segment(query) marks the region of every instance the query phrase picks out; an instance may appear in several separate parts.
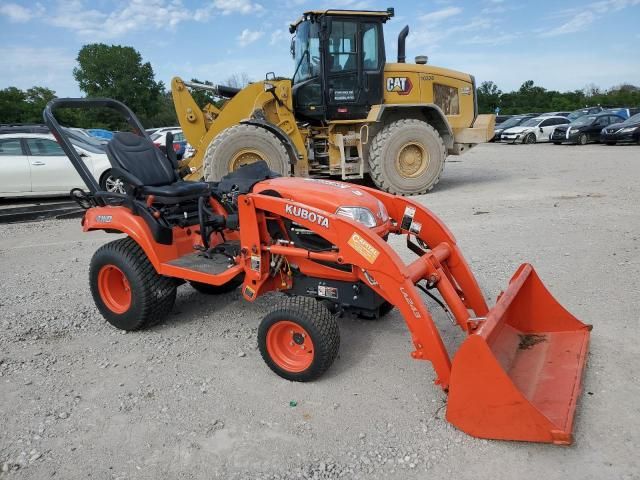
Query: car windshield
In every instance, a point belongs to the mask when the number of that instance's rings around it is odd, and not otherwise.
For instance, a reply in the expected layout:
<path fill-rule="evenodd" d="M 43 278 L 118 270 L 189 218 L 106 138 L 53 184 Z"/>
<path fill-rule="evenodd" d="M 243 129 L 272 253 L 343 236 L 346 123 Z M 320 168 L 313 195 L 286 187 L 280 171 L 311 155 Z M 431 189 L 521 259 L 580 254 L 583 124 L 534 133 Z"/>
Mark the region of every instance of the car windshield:
<path fill-rule="evenodd" d="M 525 117 L 511 117 L 504 122 L 499 125 L 500 128 L 505 129 L 519 125 L 523 121 Z"/>
<path fill-rule="evenodd" d="M 83 135 L 72 129 L 66 127 L 65 131 L 68 137 L 72 144 L 83 149 L 93 153 L 101 154 L 105 153 L 106 143 L 104 140 L 101 141 L 93 137 Z"/>
<path fill-rule="evenodd" d="M 576 126 L 587 125 L 591 124 L 596 118 L 596 116 L 592 115 L 584 115 L 571 122 L 571 126 Z"/>
<path fill-rule="evenodd" d="M 636 123 L 640 122 L 640 113 L 639 113 L 635 115 L 634 115 L 627 119 L 624 123 L 630 123 L 628 124 Z"/>
<path fill-rule="evenodd" d="M 570 113 L 567 118 L 569 118 L 569 120 L 573 121 L 580 117 L 581 117 L 587 114 L 589 112 L 583 111 L 576 111 L 571 113 Z"/>
<path fill-rule="evenodd" d="M 160 133 L 155 133 L 150 136 L 150 138 L 153 142 L 154 141 L 161 137 L 163 135 Z"/>
<path fill-rule="evenodd" d="M 521 127 L 534 127 L 541 123 L 542 119 L 536 118 L 532 118 L 520 124 Z"/>

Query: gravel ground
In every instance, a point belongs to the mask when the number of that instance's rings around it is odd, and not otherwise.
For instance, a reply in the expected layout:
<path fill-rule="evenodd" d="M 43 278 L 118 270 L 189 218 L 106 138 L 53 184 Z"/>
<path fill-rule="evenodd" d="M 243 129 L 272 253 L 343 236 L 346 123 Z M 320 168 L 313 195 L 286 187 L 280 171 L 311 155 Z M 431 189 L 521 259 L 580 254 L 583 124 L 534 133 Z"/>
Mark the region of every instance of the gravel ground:
<path fill-rule="evenodd" d="M 440 215 L 455 233 L 486 295 L 493 300 L 520 263 L 529 260 L 561 303 L 583 321 L 594 324 L 589 362 L 576 422 L 575 444 L 571 447 L 479 440 L 459 432 L 443 419 L 446 396 L 434 385 L 431 365 L 410 359 L 410 336 L 396 311 L 377 323 L 342 319 L 340 356 L 324 378 L 309 384 L 294 384 L 276 377 L 262 362 L 255 341 L 258 322 L 277 302 L 275 295 L 262 298 L 253 304 L 242 301 L 238 292 L 210 298 L 181 285 L 174 313 L 166 322 L 148 331 L 125 334 L 106 324 L 93 305 L 87 282 L 88 263 L 95 248 L 115 236 L 101 233 L 82 234 L 78 220 L 0 225 L 0 478 L 186 479 L 191 478 L 252 479 L 326 478 L 371 479 L 451 478 L 640 479 L 640 378 L 635 367 L 640 357 L 637 336 L 640 289 L 640 192 L 640 147 L 482 145 L 461 157 L 452 158 L 436 191 L 419 199 Z M 463 337 L 437 308 L 432 309 L 448 346 L 453 352 Z"/>

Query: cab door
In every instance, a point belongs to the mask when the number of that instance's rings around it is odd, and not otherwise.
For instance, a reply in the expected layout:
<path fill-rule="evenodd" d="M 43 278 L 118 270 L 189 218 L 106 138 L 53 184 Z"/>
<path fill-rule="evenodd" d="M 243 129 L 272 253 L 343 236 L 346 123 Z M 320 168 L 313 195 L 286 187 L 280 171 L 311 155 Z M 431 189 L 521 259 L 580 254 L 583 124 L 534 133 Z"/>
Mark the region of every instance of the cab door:
<path fill-rule="evenodd" d="M 337 17 L 329 20 L 325 59 L 327 118 L 331 120 L 336 119 L 358 119 L 366 117 L 371 105 L 382 103 L 383 83 L 384 53 L 381 24 L 378 22 L 356 21 L 352 19 L 341 19 Z"/>
<path fill-rule="evenodd" d="M 21 138 L 0 138 L 0 195 L 22 193 L 27 194 L 31 192 L 31 183 L 29 162 Z"/>
<path fill-rule="evenodd" d="M 73 188 L 82 187 L 84 183 L 58 143 L 51 139 L 45 138 L 27 138 L 25 140 L 29 156 L 29 160 L 31 171 L 32 192 L 36 193 L 67 193 Z"/>

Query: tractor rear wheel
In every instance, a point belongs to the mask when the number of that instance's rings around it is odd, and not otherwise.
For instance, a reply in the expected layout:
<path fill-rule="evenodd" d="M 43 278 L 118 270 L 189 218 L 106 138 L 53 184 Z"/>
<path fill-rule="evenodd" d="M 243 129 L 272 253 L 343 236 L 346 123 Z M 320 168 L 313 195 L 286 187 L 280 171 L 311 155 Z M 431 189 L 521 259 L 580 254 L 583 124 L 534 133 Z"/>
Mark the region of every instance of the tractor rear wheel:
<path fill-rule="evenodd" d="M 331 365 L 337 356 L 340 340 L 337 319 L 319 302 L 314 299 L 303 297 L 290 297 L 285 300 L 279 308 L 265 316 L 258 329 L 258 344 L 263 360 L 279 376 L 292 381 L 311 381 L 322 375 Z"/>
<path fill-rule="evenodd" d="M 93 256 L 90 266 L 90 287 L 96 306 L 105 319 L 116 328 L 131 331 L 155 325 L 161 321 L 171 310 L 175 302 L 176 294 L 176 284 L 173 279 L 159 275 L 140 246 L 132 238 L 125 238 L 107 243 L 98 249 Z"/>
<path fill-rule="evenodd" d="M 219 133 L 207 148 L 203 159 L 204 171 L 204 180 L 209 181 L 217 181 L 227 174 L 236 170 L 241 166 L 263 160 L 267 163 L 270 169 L 283 175 L 287 175 L 290 170 L 290 160 L 284 145 L 275 135 L 264 128 L 253 125 L 239 124 L 226 129 Z"/>
<path fill-rule="evenodd" d="M 374 137 L 369 148 L 369 162 L 371 178 L 377 187 L 388 192 L 401 195 L 413 195 L 426 193 L 438 183 L 444 167 L 446 156 L 446 148 L 440 135 L 432 126 L 425 122 L 417 119 L 405 119 L 395 121 L 387 125 L 379 132 Z"/>

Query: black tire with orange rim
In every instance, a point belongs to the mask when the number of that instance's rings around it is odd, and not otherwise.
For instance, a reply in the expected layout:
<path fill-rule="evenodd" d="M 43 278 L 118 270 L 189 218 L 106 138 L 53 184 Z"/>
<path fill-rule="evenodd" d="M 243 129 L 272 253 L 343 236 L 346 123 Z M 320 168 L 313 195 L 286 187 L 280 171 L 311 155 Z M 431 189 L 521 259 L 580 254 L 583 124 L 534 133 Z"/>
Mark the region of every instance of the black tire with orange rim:
<path fill-rule="evenodd" d="M 258 344 L 263 359 L 276 374 L 291 381 L 310 381 L 319 377 L 331 366 L 337 355 L 340 341 L 337 319 L 319 302 L 313 299 L 304 297 L 289 297 L 275 310 L 264 317 L 260 324 L 258 332 Z"/>
<path fill-rule="evenodd" d="M 176 281 L 158 274 L 139 245 L 130 238 L 124 238 L 106 244 L 97 250 L 91 261 L 90 270 L 90 286 L 94 300 L 99 311 L 109 323 L 120 329 L 129 331 L 136 330 L 157 324 L 171 311 L 176 297 Z"/>

